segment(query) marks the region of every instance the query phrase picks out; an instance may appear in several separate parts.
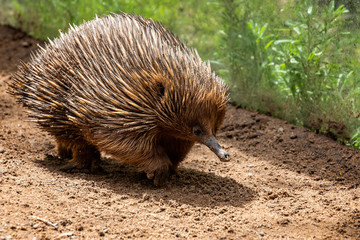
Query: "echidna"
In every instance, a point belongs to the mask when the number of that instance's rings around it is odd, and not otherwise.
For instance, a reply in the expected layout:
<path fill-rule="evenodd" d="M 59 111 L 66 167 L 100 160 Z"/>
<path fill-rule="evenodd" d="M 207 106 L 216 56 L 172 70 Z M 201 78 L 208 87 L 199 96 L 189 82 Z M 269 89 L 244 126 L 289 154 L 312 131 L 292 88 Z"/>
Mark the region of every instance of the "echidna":
<path fill-rule="evenodd" d="M 210 63 L 204 63 L 195 50 L 188 49 L 178 38 L 159 23 L 139 16 L 122 13 L 94 19 L 79 26 L 71 27 L 68 32 L 38 50 L 29 63 L 21 63 L 10 84 L 10 93 L 16 96 L 20 102 L 30 110 L 30 116 L 45 130 L 56 138 L 58 154 L 62 158 L 72 158 L 66 167 L 88 168 L 94 171 L 98 166 L 101 151 L 111 155 L 119 161 L 133 165 L 144 171 L 149 178 L 153 178 L 156 185 L 162 183 L 176 168 L 196 142 L 204 143 L 223 161 L 228 161 L 230 157 L 220 146 L 214 137 L 223 121 L 228 97 L 227 88 L 221 79 L 211 72 Z"/>

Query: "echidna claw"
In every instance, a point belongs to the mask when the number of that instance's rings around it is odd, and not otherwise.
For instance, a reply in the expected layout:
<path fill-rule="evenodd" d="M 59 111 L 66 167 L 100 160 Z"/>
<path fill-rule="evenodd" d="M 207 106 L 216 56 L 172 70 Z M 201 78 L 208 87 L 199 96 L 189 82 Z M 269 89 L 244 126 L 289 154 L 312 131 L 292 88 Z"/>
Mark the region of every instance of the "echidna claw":
<path fill-rule="evenodd" d="M 69 162 L 59 168 L 60 171 L 67 172 L 72 172 L 74 171 L 79 172 L 77 171 L 84 172 L 88 172 L 92 174 L 98 174 L 100 175 L 105 173 L 104 169 L 96 162 L 93 162 L 91 165 L 87 166 L 80 166 L 74 162 Z"/>
<path fill-rule="evenodd" d="M 155 173 L 154 178 L 154 185 L 158 187 L 166 185 L 167 180 L 169 180 L 170 175 L 170 171 L 162 169 L 158 169 Z"/>
<path fill-rule="evenodd" d="M 147 178 L 150 180 L 154 178 L 154 172 L 148 172 L 150 173 L 146 173 Z"/>
<path fill-rule="evenodd" d="M 73 170 L 78 169 L 77 165 L 72 162 L 69 162 L 59 168 L 59 170 L 65 172 L 69 172 Z"/>

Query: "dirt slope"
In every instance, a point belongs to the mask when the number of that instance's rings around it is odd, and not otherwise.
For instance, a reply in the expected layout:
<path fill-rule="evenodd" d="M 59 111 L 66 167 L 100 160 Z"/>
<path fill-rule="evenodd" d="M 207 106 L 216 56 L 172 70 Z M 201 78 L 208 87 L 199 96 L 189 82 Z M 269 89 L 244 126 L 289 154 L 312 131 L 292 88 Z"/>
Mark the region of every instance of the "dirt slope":
<path fill-rule="evenodd" d="M 196 145 L 180 168 L 179 177 L 171 180 L 167 187 L 156 188 L 134 168 L 113 163 L 110 159 L 104 159 L 103 167 L 108 173 L 103 175 L 93 175 L 86 173 L 65 173 L 56 169 L 63 163 L 56 156 L 54 140 L 28 122 L 24 110 L 6 92 L 6 84 L 19 58 L 28 60 L 30 51 L 36 47 L 36 41 L 13 29 L 2 26 L 0 30 L 0 239 L 139 239 L 293 239 L 360 239 L 360 156 L 359 151 L 343 146 L 324 136 L 319 136 L 307 130 L 270 117 L 230 106 L 219 140 L 233 157 L 230 163 L 219 162 L 215 155 L 205 147 Z"/>

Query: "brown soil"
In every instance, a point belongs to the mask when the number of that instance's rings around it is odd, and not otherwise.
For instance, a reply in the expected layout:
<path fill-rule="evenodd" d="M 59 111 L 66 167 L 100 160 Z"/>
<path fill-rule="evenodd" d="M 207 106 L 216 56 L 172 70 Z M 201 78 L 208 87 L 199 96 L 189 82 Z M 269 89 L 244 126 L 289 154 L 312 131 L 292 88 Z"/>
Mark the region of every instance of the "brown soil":
<path fill-rule="evenodd" d="M 54 139 L 28 122 L 24 110 L 6 91 L 6 84 L 19 59 L 28 60 L 30 51 L 36 48 L 38 42 L 11 28 L 2 26 L 0 30 L 0 233 L 0 239 L 122 239 L 126 238 L 179 239 L 322 239 L 360 239 L 360 151 L 343 146 L 328 138 L 280 120 L 253 112 L 229 106 L 226 119 L 218 138 L 232 156 L 232 161 L 228 163 L 219 162 L 215 155 L 204 146 L 196 145 L 179 169 L 179 177 L 172 179 L 166 187 L 157 188 L 134 168 L 113 163 L 110 159 L 104 157 L 103 166 L 107 173 L 102 175 L 92 175 L 88 173 L 67 173 L 57 170 L 62 163 L 57 157 L 54 147 Z"/>

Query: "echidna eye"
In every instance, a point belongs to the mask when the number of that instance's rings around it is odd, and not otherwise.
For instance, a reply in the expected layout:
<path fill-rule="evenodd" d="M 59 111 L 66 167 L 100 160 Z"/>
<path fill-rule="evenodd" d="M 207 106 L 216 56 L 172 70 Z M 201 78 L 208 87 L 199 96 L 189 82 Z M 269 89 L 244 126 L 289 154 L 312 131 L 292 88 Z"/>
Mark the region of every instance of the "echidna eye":
<path fill-rule="evenodd" d="M 201 131 L 200 127 L 196 126 L 193 128 L 193 132 L 195 136 L 198 136 L 202 134 L 202 129 Z"/>

